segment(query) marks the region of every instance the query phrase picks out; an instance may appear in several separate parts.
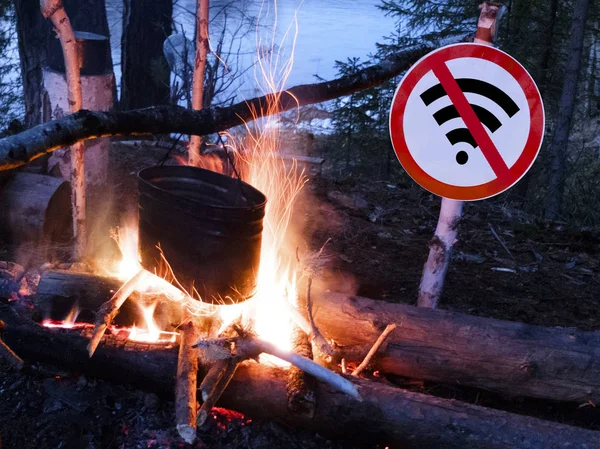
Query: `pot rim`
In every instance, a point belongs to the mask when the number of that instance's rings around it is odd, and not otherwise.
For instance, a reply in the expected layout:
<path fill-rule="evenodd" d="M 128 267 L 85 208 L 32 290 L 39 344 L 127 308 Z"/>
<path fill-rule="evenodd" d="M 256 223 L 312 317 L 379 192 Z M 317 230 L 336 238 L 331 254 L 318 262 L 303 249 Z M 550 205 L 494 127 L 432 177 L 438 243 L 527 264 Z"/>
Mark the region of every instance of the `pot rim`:
<path fill-rule="evenodd" d="M 245 210 L 250 212 L 265 208 L 267 203 L 266 195 L 251 185 L 244 181 L 230 177 L 220 173 L 198 167 L 177 165 L 170 165 L 166 166 L 153 166 L 143 168 L 137 172 L 137 176 L 138 180 L 144 183 L 148 187 L 167 195 L 171 196 L 180 200 L 182 199 L 189 202 L 198 204 L 204 207 L 230 211 L 237 210 Z M 246 206 L 228 206 L 208 204 L 201 204 L 198 200 L 180 195 L 175 194 L 171 191 L 160 187 L 153 183 L 145 175 L 149 172 L 166 169 L 170 170 L 195 171 L 206 174 L 223 178 L 230 182 L 240 182 L 245 188 L 249 188 L 253 194 L 260 196 L 261 200 L 257 204 Z"/>

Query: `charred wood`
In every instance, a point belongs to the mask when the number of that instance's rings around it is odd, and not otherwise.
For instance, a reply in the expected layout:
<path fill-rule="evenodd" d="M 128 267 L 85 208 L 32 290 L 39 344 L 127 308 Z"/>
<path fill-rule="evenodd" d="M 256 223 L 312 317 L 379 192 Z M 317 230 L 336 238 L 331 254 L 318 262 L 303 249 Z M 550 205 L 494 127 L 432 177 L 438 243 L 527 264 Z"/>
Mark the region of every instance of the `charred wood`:
<path fill-rule="evenodd" d="M 526 396 L 545 399 L 583 403 L 590 401 L 600 403 L 600 366 L 597 349 L 600 345 L 600 332 L 586 332 L 570 328 L 552 328 L 479 317 L 441 310 L 435 310 L 333 293 L 313 295 L 316 324 L 327 337 L 335 340 L 342 348 L 346 361 L 361 361 L 389 323 L 398 325 L 371 362 L 372 368 L 382 372 L 437 382 L 472 386 L 512 396 Z M 97 299 L 95 304 L 80 302 L 81 308 L 98 308 L 103 301 Z M 81 281 L 79 290 L 83 299 L 88 284 Z M 90 302 L 103 295 L 89 295 Z M 66 282 L 70 275 L 65 272 L 64 277 Z M 106 298 L 112 294 L 107 289 Z"/>
<path fill-rule="evenodd" d="M 427 448 L 461 449 L 467 447 L 477 449 L 553 449 L 564 448 L 567 441 L 571 449 L 587 449 L 600 446 L 600 433 L 565 425 L 412 392 L 373 382 L 353 378 L 352 382 L 361 393 L 362 403 L 349 396 L 333 392 L 325 385 L 318 383 L 317 392 L 319 403 L 314 419 L 290 413 L 287 408 L 287 371 L 247 361 L 240 366 L 223 396 L 220 405 L 236 409 L 251 416 L 281 420 L 295 427 L 302 427 L 333 436 L 369 438 L 385 444 L 397 444 L 406 449 Z M 177 367 L 177 347 L 151 347 L 117 340 L 114 336 L 109 336 L 101 342 L 94 357 L 90 359 L 86 350 L 88 339 L 75 330 L 46 329 L 16 314 L 9 306 L 0 305 L 0 316 L 6 323 L 5 340 L 27 359 L 46 362 L 66 368 L 121 382 L 136 382 L 152 389 L 173 392 L 174 380 Z"/>

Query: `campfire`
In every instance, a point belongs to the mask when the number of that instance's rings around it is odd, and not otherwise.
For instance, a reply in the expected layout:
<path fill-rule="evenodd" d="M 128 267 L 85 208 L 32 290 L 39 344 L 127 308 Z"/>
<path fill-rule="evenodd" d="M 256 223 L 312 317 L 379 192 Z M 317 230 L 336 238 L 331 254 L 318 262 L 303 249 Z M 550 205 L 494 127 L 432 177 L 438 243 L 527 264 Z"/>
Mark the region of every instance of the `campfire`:
<path fill-rule="evenodd" d="M 326 362 L 334 362 L 335 347 L 318 331 L 311 314 L 311 285 L 313 273 L 318 266 L 320 254 L 302 254 L 290 226 L 295 202 L 307 179 L 294 163 L 290 168 L 279 156 L 278 123 L 271 117 L 256 127 L 247 126 L 243 142 L 230 133 L 221 148 L 227 157 L 224 161 L 210 155 L 194 159 L 196 166 L 177 165 L 150 167 L 139 172 L 139 215 L 111 233 L 120 250 L 121 260 L 96 262 L 95 266 L 109 266 L 109 274 L 123 283 L 101 307 L 94 318 L 94 327 L 78 322 L 79 304 L 74 304 L 62 321 L 45 319 L 41 324 L 47 328 L 82 329 L 89 335 L 88 356 L 93 357 L 106 332 L 118 337 L 150 345 L 147 350 L 179 344 L 176 401 L 178 431 L 186 442 L 194 441 L 196 424 L 202 425 L 234 375 L 238 365 L 252 358 L 263 364 L 277 365 L 294 372 L 296 391 L 290 400 L 291 406 L 308 408 L 308 414 L 314 414 L 314 395 L 306 385 L 305 372 L 358 400 L 360 394 L 351 382 L 313 361 L 312 342 Z M 113 323 L 126 301 L 135 304 L 137 322 L 121 328 Z M 203 403 L 196 416 L 196 375 L 199 361 L 210 367 L 199 388 Z M 301 283 L 307 288 L 301 308 L 297 287 Z M 156 309 L 160 303 L 162 326 L 155 321 Z M 292 343 L 293 333 L 303 333 L 305 337 Z M 230 176 L 215 172 L 229 168 Z M 273 113 L 256 112 L 260 115 L 273 117 Z"/>
<path fill-rule="evenodd" d="M 49 263 L 27 271 L 14 263 L 0 262 L 0 286 L 7 301 L 0 304 L 0 357 L 22 373 L 46 376 L 48 366 L 174 395 L 175 420 L 173 426 L 184 443 L 194 443 L 199 429 L 215 416 L 216 405 L 336 436 L 368 438 L 382 444 L 402 444 L 405 448 L 438 447 L 524 448 L 600 447 L 600 433 L 400 388 L 429 381 L 545 400 L 593 404 L 600 399 L 600 365 L 596 362 L 600 335 L 571 329 L 549 328 L 386 302 L 314 288 L 327 260 L 327 241 L 309 251 L 293 218 L 307 177 L 294 160 L 290 167 L 281 156 L 278 113 L 309 103 L 331 99 L 380 83 L 406 70 L 425 50 L 410 48 L 394 62 L 371 67 L 354 76 L 312 86 L 283 89 L 292 61 L 285 62 L 275 78 L 269 64 L 279 57 L 270 46 L 259 45 L 258 70 L 267 95 L 226 108 L 189 112 L 176 109 L 192 131 L 188 157 L 176 159 L 178 163 L 146 167 L 137 173 L 139 203 L 106 238 L 119 249 L 119 257 L 90 256 L 82 263 L 86 249 L 85 184 L 75 164 L 83 155 L 82 138 L 111 134 L 103 123 L 131 119 L 127 111 L 114 116 L 84 110 L 64 120 L 88 120 L 89 127 L 76 138 L 58 122 L 42 127 L 44 138 L 28 139 L 37 128 L 1 141 L 12 167 L 52 150 L 58 143 L 75 143 L 71 177 L 75 264 Z M 450 246 L 444 247 L 436 233 L 431 245 L 433 261 L 425 266 L 441 291 L 459 216 L 452 223 Z M 60 1 L 56 7 L 43 9 L 56 25 L 66 55 L 76 56 L 73 34 Z M 218 143 L 206 154 L 200 154 L 198 136 L 219 131 Z M 498 4 L 485 4 L 479 28 L 494 26 Z M 133 132 L 172 133 L 170 127 L 152 130 L 152 119 L 136 121 Z M 78 78 L 71 59 L 69 95 L 77 90 Z M 244 126 L 243 132 L 225 132 L 236 124 Z M 81 105 L 81 97 L 72 104 L 74 113 Z M 194 86 L 203 83 L 194 70 Z M 195 110 L 203 103 L 194 95 Z M 52 195 L 64 187 L 54 185 Z M 207 48 L 197 46 L 198 55 Z"/>

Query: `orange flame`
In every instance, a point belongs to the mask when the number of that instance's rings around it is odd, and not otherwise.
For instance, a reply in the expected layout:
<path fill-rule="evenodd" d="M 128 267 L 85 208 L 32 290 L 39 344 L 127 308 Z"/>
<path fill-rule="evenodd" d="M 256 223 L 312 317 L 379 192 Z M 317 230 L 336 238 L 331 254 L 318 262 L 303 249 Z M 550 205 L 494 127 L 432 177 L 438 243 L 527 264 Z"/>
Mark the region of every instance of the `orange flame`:
<path fill-rule="evenodd" d="M 134 341 L 150 343 L 161 342 L 175 342 L 178 334 L 173 332 L 166 332 L 161 330 L 156 323 L 154 319 L 154 313 L 156 305 L 156 301 L 148 306 L 143 305 L 138 303 L 138 307 L 140 308 L 145 324 L 145 328 L 139 328 L 134 325 L 131 329 L 128 338 Z"/>
<path fill-rule="evenodd" d="M 292 69 L 294 48 L 298 30 L 296 19 L 287 29 L 281 42 L 277 44 L 275 40 L 277 24 L 276 16 L 277 5 L 275 1 L 275 20 L 269 40 L 265 46 L 257 31 L 258 60 L 256 66 L 255 78 L 263 93 L 267 94 L 268 101 L 260 110 L 252 109 L 254 122 L 245 124 L 245 134 L 241 137 L 226 132 L 222 135 L 227 138 L 227 150 L 231 152 L 237 173 L 247 182 L 265 194 L 268 199 L 264 221 L 260 266 L 257 278 L 257 293 L 253 298 L 241 304 L 216 306 L 192 299 L 198 292 L 187 292 L 182 288 L 177 288 L 154 273 L 143 287 L 143 291 L 159 292 L 186 308 L 194 315 L 214 315 L 218 317 L 223 328 L 238 319 L 246 326 L 251 327 L 258 336 L 275 344 L 284 349 L 291 349 L 291 325 L 290 306 L 296 307 L 297 294 L 296 287 L 297 269 L 296 265 L 294 236 L 289 227 L 296 200 L 306 181 L 304 173 L 298 170 L 295 160 L 289 168 L 280 155 L 280 139 L 278 113 L 278 106 L 286 80 Z M 122 257 L 112 274 L 125 281 L 134 276 L 141 268 L 138 252 L 138 222 L 131 221 L 112 233 L 121 251 Z M 147 306 L 139 305 L 142 309 L 145 322 L 141 328 L 135 327 L 130 330 L 129 338 L 137 341 L 154 342 L 163 341 L 165 334 L 153 320 L 154 305 Z M 200 167 L 222 172 L 226 169 L 217 157 L 209 155 L 200 158 L 196 163 Z M 290 56 L 285 58 L 282 51 L 295 23 Z M 169 279 L 172 275 L 168 262 L 163 260 Z M 272 363 L 285 364 L 277 359 L 269 358 Z M 266 12 L 263 3 L 258 19 Z M 175 334 L 167 334 L 173 339 Z"/>

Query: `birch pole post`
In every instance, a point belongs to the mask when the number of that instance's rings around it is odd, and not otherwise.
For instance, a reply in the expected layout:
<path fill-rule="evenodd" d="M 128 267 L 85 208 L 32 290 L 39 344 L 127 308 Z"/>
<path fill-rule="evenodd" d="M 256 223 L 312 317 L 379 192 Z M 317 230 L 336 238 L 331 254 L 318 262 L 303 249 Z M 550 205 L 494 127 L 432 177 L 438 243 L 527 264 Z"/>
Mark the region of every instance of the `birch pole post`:
<path fill-rule="evenodd" d="M 73 114 L 82 108 L 82 95 L 80 73 L 80 58 L 73 30 L 61 0 L 40 0 L 41 13 L 46 19 L 50 19 L 60 41 L 65 62 L 65 69 L 67 81 L 69 110 Z M 86 208 L 85 185 L 84 155 L 85 147 L 83 141 L 79 141 L 70 146 L 71 170 L 70 176 L 71 186 L 71 200 L 74 237 L 75 241 L 74 256 L 76 260 L 80 260 L 85 256 L 86 248 Z"/>
<path fill-rule="evenodd" d="M 196 48 L 192 87 L 192 110 L 200 110 L 203 108 L 204 78 L 207 55 L 209 50 L 208 37 L 208 20 L 209 0 L 197 0 L 196 21 Z M 188 161 L 190 165 L 194 165 L 199 160 L 202 137 L 197 135 L 191 135 L 188 151 Z"/>
<path fill-rule="evenodd" d="M 435 233 L 429 245 L 430 251 L 424 267 L 419 289 L 418 302 L 418 307 L 436 308 L 444 285 L 445 278 L 451 258 L 452 249 L 457 237 L 457 228 L 462 218 L 463 202 L 442 197 L 440 213 Z M 497 32 L 497 24 L 503 12 L 502 6 L 496 3 L 485 2 L 479 6 L 481 11 L 478 22 L 478 26 L 474 42 L 492 46 Z"/>

